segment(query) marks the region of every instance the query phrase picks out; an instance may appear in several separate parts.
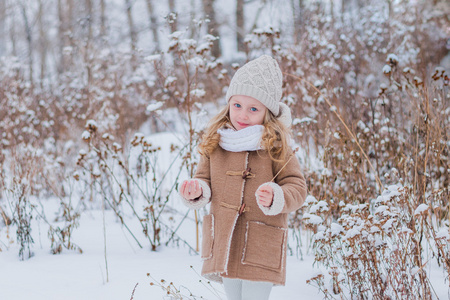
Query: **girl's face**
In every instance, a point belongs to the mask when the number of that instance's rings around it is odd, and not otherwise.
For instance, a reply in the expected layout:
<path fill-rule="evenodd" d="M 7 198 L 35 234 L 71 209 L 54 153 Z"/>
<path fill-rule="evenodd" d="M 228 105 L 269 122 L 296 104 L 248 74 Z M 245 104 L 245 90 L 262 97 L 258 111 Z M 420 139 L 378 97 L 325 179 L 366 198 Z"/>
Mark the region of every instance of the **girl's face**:
<path fill-rule="evenodd" d="M 240 130 L 247 127 L 255 125 L 261 125 L 263 124 L 267 108 L 259 101 L 252 97 L 241 95 L 236 95 L 231 98 L 229 102 L 230 108 L 230 119 L 232 124 L 236 130 Z"/>

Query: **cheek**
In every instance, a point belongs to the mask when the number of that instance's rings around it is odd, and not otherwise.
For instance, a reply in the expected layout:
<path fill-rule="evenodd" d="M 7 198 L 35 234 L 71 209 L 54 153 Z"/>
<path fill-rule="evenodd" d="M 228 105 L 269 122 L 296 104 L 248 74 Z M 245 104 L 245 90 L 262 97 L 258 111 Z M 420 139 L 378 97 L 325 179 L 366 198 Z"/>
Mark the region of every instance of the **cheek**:
<path fill-rule="evenodd" d="M 256 114 L 252 116 L 252 121 L 253 125 L 262 125 L 262 124 L 264 120 L 264 114 Z"/>
<path fill-rule="evenodd" d="M 258 125 L 262 125 L 264 121 L 265 116 L 265 112 L 261 112 L 263 113 L 257 114 L 259 115 L 255 117 L 255 121 Z"/>
<path fill-rule="evenodd" d="M 232 109 L 230 109 L 229 116 L 231 120 L 235 119 L 236 115 L 236 112 Z"/>

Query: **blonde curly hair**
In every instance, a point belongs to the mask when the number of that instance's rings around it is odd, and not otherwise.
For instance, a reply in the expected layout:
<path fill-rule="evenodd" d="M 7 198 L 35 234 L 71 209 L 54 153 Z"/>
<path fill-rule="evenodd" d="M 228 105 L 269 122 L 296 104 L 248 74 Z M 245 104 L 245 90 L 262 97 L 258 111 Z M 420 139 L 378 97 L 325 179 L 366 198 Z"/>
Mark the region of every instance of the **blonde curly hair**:
<path fill-rule="evenodd" d="M 272 112 L 266 109 L 266 111 L 263 123 L 264 129 L 261 140 L 261 145 L 264 150 L 268 150 L 269 157 L 276 162 L 285 162 L 288 158 L 292 151 L 289 145 L 289 141 L 291 137 L 291 133 L 290 129 L 280 122 Z M 228 101 L 228 104 L 214 117 L 209 122 L 204 134 L 202 136 L 198 149 L 199 153 L 203 155 L 210 156 L 218 146 L 220 141 L 220 136 L 217 132 L 219 129 L 227 125 L 232 126 L 229 116 L 230 110 L 230 105 Z"/>

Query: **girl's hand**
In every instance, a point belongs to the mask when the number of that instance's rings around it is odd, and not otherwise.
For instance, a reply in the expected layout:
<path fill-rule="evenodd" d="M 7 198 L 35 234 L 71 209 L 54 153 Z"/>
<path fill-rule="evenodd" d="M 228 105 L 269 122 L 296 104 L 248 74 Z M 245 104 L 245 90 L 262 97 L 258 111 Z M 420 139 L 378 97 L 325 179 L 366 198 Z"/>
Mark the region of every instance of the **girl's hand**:
<path fill-rule="evenodd" d="M 195 180 L 185 180 L 182 184 L 180 191 L 181 195 L 186 199 L 191 200 L 198 198 L 202 195 L 202 189 L 199 185 L 198 181 L 194 179 Z"/>
<path fill-rule="evenodd" d="M 260 204 L 265 207 L 269 207 L 272 205 L 274 193 L 273 192 L 273 188 L 268 185 L 266 185 L 262 187 L 256 192 L 258 199 L 259 204 Z"/>

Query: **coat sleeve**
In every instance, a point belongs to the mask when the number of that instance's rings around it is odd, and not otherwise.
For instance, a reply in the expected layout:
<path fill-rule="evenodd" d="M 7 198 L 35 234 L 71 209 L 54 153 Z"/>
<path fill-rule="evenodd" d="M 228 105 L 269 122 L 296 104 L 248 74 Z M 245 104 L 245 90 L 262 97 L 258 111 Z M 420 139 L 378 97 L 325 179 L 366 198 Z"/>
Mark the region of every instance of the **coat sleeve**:
<path fill-rule="evenodd" d="M 181 193 L 178 194 L 184 204 L 189 207 L 193 209 L 198 209 L 203 207 L 210 202 L 211 198 L 210 177 L 210 158 L 203 155 L 201 155 L 200 161 L 193 179 L 198 180 L 199 184 L 202 189 L 202 194 L 199 198 L 190 200 L 185 198 L 181 196 Z"/>
<path fill-rule="evenodd" d="M 273 204 L 269 207 L 265 207 L 259 204 L 258 200 L 258 205 L 265 215 L 276 215 L 282 213 L 288 213 L 299 209 L 303 204 L 305 200 L 307 192 L 306 181 L 301 171 L 299 162 L 295 155 L 285 164 L 274 163 L 274 174 L 280 172 L 273 182 L 264 183 L 258 187 L 257 191 L 265 185 L 271 186 L 274 192 Z"/>

